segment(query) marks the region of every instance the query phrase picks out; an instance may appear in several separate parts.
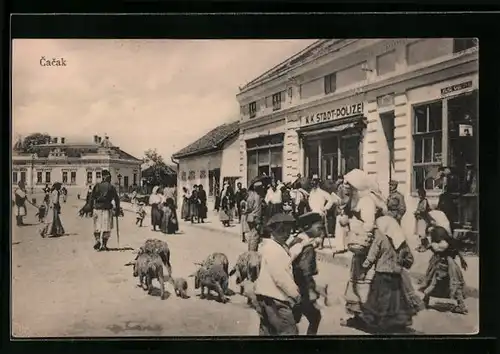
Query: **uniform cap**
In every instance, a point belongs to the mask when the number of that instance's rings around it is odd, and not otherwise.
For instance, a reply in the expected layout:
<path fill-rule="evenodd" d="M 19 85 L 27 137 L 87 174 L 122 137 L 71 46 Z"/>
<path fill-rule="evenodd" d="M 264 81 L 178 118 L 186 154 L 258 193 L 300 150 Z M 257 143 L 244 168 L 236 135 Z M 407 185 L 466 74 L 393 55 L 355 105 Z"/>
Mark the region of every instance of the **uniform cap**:
<path fill-rule="evenodd" d="M 111 175 L 109 171 L 110 170 L 102 170 L 102 174 L 103 178 L 105 176 L 109 176 Z"/>
<path fill-rule="evenodd" d="M 268 227 L 272 227 L 272 226 L 277 224 L 292 223 L 292 224 L 295 223 L 295 220 L 291 215 L 283 213 L 279 213 L 274 215 L 268 220 L 267 225 Z"/>

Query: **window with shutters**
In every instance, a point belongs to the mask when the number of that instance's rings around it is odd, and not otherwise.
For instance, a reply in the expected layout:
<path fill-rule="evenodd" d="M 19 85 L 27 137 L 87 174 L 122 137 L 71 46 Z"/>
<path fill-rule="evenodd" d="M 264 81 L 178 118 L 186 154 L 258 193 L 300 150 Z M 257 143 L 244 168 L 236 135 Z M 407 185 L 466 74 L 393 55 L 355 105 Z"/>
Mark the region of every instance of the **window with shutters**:
<path fill-rule="evenodd" d="M 37 174 L 37 184 L 43 184 L 43 175 L 41 171 L 38 171 Z"/>
<path fill-rule="evenodd" d="M 71 175 L 70 178 L 71 184 L 76 184 L 76 171 L 71 171 Z"/>
<path fill-rule="evenodd" d="M 63 171 L 62 174 L 62 183 L 67 184 L 68 182 L 68 173 L 67 171 Z"/>
<path fill-rule="evenodd" d="M 51 172 L 49 171 L 47 171 L 45 177 L 45 182 L 47 183 L 51 183 Z"/>
<path fill-rule="evenodd" d="M 182 181 L 186 181 L 187 179 L 187 175 L 186 171 L 182 171 L 181 174 L 181 179 Z"/>
<path fill-rule="evenodd" d="M 18 182 L 18 173 L 17 171 L 13 171 L 12 176 L 12 182 L 13 184 L 17 184 Z"/>

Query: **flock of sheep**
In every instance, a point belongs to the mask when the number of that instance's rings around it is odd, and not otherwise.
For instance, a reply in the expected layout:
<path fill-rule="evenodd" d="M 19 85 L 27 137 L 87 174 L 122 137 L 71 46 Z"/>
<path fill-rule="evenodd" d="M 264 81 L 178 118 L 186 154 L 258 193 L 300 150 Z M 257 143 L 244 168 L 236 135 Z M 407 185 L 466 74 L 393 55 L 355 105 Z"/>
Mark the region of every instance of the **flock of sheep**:
<path fill-rule="evenodd" d="M 260 268 L 260 255 L 256 252 L 245 252 L 239 256 L 237 262 L 229 272 L 229 263 L 226 254 L 216 252 L 211 254 L 202 263 L 196 263 L 198 269 L 188 277 L 194 277 L 194 289 L 201 289 L 200 298 L 205 298 L 212 290 L 217 294 L 219 302 L 225 303 L 229 301 L 228 296 L 235 294 L 229 288 L 229 277 L 236 275 L 236 284 L 240 286 L 240 294 L 246 295 L 248 305 L 255 306 L 255 296 L 252 291 L 253 285 L 259 274 Z M 147 239 L 144 245 L 140 247 L 134 260 L 126 264 L 126 266 L 133 266 L 133 276 L 139 278 L 139 286 L 151 294 L 153 289 L 152 282 L 155 278 L 160 283 L 161 299 L 165 299 L 165 280 L 174 287 L 176 296 L 185 299 L 189 298 L 187 294 L 188 285 L 185 278 L 173 278 L 172 273 L 172 267 L 170 263 L 170 252 L 167 242 L 156 239 Z"/>

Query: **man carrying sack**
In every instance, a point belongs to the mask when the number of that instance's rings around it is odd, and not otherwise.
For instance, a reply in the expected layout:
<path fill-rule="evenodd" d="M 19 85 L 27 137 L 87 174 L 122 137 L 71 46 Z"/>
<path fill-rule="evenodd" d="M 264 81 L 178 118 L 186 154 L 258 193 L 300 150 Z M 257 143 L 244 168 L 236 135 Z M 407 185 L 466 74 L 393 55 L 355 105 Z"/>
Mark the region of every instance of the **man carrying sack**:
<path fill-rule="evenodd" d="M 118 194 L 115 188 L 111 183 L 111 173 L 107 170 L 102 170 L 102 182 L 96 184 L 93 189 L 90 198 L 91 207 L 94 211 L 93 219 L 94 223 L 94 234 L 95 240 L 94 249 L 98 251 L 108 250 L 107 245 L 113 226 L 113 218 L 114 216 L 118 217 L 120 210 L 120 202 Z M 114 213 L 113 212 L 113 199 L 115 204 Z"/>

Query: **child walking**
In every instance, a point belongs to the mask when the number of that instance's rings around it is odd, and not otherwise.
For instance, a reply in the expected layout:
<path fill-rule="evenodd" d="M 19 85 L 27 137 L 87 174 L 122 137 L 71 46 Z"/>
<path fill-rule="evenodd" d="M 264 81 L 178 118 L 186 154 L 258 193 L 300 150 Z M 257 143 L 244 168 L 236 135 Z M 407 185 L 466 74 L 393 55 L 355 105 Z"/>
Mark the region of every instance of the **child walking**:
<path fill-rule="evenodd" d="M 419 188 L 418 191 L 419 201 L 415 212 L 414 213 L 416 220 L 415 228 L 415 232 L 418 237 L 420 241 L 420 245 L 415 249 L 420 252 L 424 252 L 427 248 L 428 244 L 428 240 L 426 232 L 427 228 L 427 216 L 430 210 L 429 202 L 426 197 L 426 192 L 424 188 Z"/>
<path fill-rule="evenodd" d="M 47 208 L 45 204 L 44 203 L 38 207 L 38 211 L 35 215 L 38 217 L 38 221 L 41 223 L 43 223 L 47 214 Z"/>
<path fill-rule="evenodd" d="M 144 203 L 140 202 L 138 205 L 138 208 L 136 212 L 136 225 L 140 225 L 138 226 L 141 227 L 143 226 L 143 222 L 146 215 L 146 211 L 144 209 Z"/>

